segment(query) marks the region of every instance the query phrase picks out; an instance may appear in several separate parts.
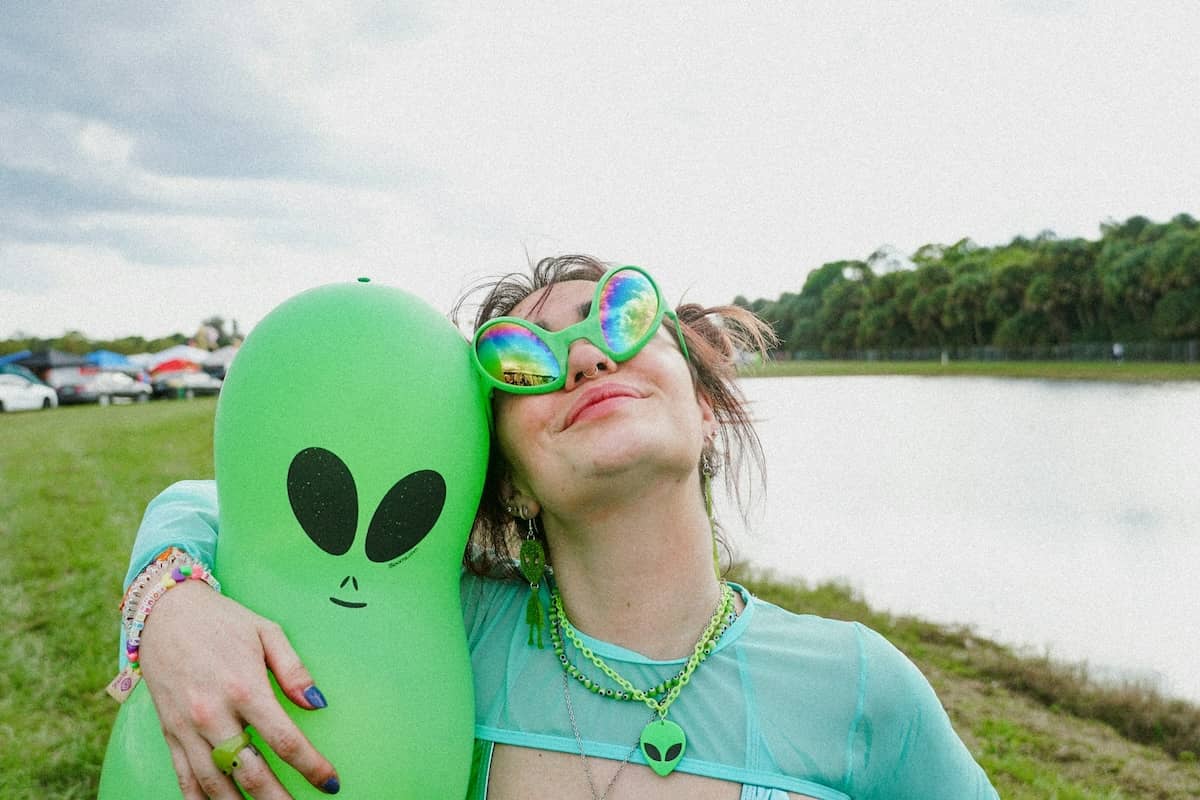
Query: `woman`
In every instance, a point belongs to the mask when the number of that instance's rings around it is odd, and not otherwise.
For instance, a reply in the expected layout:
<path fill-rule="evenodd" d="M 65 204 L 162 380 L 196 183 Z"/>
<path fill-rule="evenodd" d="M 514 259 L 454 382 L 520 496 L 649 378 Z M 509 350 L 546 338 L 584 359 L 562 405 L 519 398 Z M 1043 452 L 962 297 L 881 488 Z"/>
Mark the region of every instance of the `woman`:
<path fill-rule="evenodd" d="M 495 454 L 472 542 L 469 565 L 496 578 L 464 571 L 461 594 L 476 683 L 476 762 L 472 798 L 819 798 L 994 798 L 995 792 L 956 735 L 927 682 L 912 664 L 878 635 L 859 625 L 790 614 L 720 580 L 708 483 L 718 465 L 736 466 L 743 451 L 762 459 L 733 378 L 737 348 L 765 347 L 766 326 L 740 308 L 666 310 L 654 282 L 638 268 L 613 269 L 585 256 L 542 260 L 527 281 L 510 277 L 494 286 L 478 312 L 475 355 L 483 377 L 493 388 Z M 305 740 L 276 703 L 266 680 L 269 667 L 292 702 L 314 710 L 326 702 L 278 628 L 193 580 L 163 595 L 143 632 L 140 658 L 187 798 L 237 798 L 235 782 L 257 799 L 287 796 L 252 747 L 242 750 L 230 778 L 214 768 L 213 747 L 247 724 L 319 789 L 338 791 L 336 769 Z M 175 485 L 151 504 L 139 534 L 131 575 L 166 544 L 179 544 L 210 563 L 215 544 L 215 496 L 208 484 Z M 523 578 L 512 568 L 515 541 L 522 541 Z M 539 606 L 548 610 L 549 625 L 537 625 Z M 552 570 L 541 576 L 539 550 Z"/>

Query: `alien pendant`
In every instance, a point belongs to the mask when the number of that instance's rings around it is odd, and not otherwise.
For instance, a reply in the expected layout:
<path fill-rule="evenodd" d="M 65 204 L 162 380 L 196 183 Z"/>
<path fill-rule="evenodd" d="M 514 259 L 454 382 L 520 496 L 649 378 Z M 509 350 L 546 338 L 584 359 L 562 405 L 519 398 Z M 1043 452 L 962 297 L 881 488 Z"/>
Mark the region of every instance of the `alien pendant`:
<path fill-rule="evenodd" d="M 682 728 L 676 723 L 660 718 L 647 724 L 641 734 L 639 742 L 641 750 L 649 766 L 660 776 L 665 777 L 675 769 L 682 757 L 686 746 L 686 737 Z"/>

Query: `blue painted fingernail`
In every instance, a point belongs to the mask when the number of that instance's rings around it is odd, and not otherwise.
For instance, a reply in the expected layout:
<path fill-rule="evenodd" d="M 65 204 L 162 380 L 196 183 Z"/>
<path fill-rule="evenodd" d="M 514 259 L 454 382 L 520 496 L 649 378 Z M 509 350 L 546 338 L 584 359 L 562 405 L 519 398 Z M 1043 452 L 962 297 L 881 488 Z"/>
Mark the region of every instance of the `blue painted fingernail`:
<path fill-rule="evenodd" d="M 321 787 L 324 792 L 328 794 L 337 794 L 340 790 L 340 783 L 337 777 L 335 776 L 328 779 Z"/>
<path fill-rule="evenodd" d="M 319 689 L 314 684 L 305 690 L 303 695 L 310 705 L 317 709 L 325 708 L 327 705 L 327 701 Z"/>

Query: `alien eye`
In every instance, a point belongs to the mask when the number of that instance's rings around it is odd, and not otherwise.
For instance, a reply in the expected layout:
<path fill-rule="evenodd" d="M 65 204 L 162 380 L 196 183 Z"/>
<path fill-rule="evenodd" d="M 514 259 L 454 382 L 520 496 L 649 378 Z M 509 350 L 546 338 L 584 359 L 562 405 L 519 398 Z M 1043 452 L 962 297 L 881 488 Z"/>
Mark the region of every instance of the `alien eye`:
<path fill-rule="evenodd" d="M 646 754 L 649 758 L 655 761 L 662 761 L 664 760 L 658 748 L 649 743 L 644 743 Z"/>
<path fill-rule="evenodd" d="M 665 761 L 672 761 L 680 755 L 683 746 L 677 742 L 669 747 L 664 758 L 659 759 Z"/>
<path fill-rule="evenodd" d="M 381 500 L 368 529 L 366 544 L 366 555 L 372 562 L 383 562 L 395 559 L 412 549 L 429 533 L 439 518 L 445 502 L 446 486 L 443 477 L 434 470 L 420 470 L 409 475 L 397 482 Z"/>
<path fill-rule="evenodd" d="M 296 454 L 289 468 L 287 482 L 289 500 L 296 519 L 309 538 L 326 553 L 337 556 L 345 554 L 352 545 L 357 527 L 358 498 L 354 481 L 349 469 L 339 457 L 330 451 L 319 447 L 310 447 Z"/>

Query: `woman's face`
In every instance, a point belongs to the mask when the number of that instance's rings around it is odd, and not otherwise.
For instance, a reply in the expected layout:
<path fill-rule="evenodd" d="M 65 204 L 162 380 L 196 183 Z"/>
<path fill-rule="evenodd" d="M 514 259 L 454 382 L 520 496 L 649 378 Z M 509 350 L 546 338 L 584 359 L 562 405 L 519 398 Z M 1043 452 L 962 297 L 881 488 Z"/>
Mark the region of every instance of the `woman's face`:
<path fill-rule="evenodd" d="M 511 468 L 513 489 L 550 510 L 559 502 L 565 509 L 584 492 L 605 488 L 592 482 L 598 479 L 623 477 L 685 479 L 695 471 L 705 436 L 716 429 L 711 405 L 698 394 L 668 318 L 650 342 L 633 358 L 617 364 L 584 338 L 570 344 L 566 382 L 561 390 L 544 394 L 517 395 L 496 391 L 493 400 L 499 445 Z M 593 281 L 565 281 L 535 292 L 516 305 L 510 315 L 528 319 L 548 330 L 560 330 L 585 318 L 596 290 Z"/>

